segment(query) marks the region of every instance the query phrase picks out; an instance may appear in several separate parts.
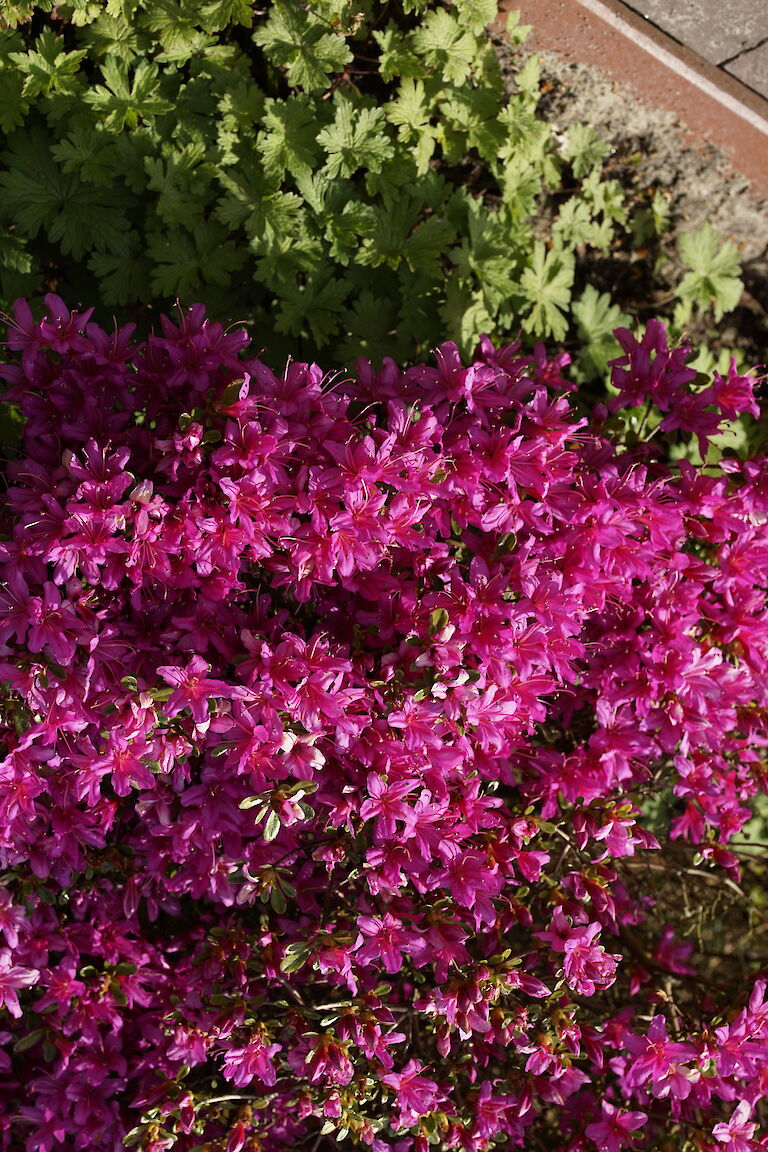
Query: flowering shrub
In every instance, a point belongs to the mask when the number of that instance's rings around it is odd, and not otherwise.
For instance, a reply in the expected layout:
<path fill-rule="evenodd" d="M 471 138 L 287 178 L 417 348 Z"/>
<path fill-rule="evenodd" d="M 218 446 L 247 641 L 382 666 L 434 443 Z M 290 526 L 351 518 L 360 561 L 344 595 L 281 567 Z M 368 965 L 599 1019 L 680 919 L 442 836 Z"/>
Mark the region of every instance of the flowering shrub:
<path fill-rule="evenodd" d="M 750 1150 L 768 1145 L 762 1114 L 768 1081 L 768 1005 L 759 954 L 729 947 L 743 892 L 735 840 L 765 784 L 768 641 L 768 463 L 725 459 L 717 475 L 654 447 L 668 430 L 707 442 L 728 418 L 756 410 L 752 379 L 732 372 L 697 391 L 682 350 L 668 350 L 663 327 L 652 324 L 641 341 L 622 330 L 612 408 L 578 420 L 569 406 L 566 357 L 481 343 L 469 367 L 444 343 L 433 366 L 359 365 L 351 381 L 293 361 L 278 375 L 251 354 L 245 332 L 224 330 L 196 306 L 137 347 L 130 326 L 109 334 L 50 295 L 41 323 L 19 302 L 3 375 L 24 427 L 20 458 L 11 464 L 0 546 L 3 711 L 0 999 L 5 1050 L 0 1123 L 5 1149 L 201 1149 L 462 1148 Z M 662 415 L 655 436 L 631 448 L 610 436 L 611 422 L 623 404 L 649 404 Z"/>

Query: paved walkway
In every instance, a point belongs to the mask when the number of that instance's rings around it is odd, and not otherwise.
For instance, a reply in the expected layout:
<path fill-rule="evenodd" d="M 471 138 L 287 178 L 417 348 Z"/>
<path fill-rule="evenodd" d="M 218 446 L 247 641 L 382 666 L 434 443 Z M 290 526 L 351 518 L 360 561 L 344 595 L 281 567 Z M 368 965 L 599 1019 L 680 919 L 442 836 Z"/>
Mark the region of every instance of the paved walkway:
<path fill-rule="evenodd" d="M 680 43 L 691 49 L 704 59 L 728 72 L 768 99 L 768 0 L 623 0 L 626 6 Z"/>

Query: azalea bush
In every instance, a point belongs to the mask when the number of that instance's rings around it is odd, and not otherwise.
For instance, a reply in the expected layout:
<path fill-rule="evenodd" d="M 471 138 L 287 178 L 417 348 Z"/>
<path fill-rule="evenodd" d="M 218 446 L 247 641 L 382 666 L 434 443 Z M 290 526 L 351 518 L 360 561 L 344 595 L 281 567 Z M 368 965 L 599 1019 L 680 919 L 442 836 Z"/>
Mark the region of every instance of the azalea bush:
<path fill-rule="evenodd" d="M 2 377 L 23 432 L 0 523 L 0 679 L 2 686 L 0 953 L 2 1147 L 30 1152 L 139 1150 L 452 1149 L 752 1149 L 768 1147 L 766 949 L 758 900 L 765 868 L 760 843 L 741 848 L 765 789 L 768 698 L 768 461 L 724 456 L 718 469 L 670 463 L 665 437 L 696 437 L 701 453 L 729 420 L 757 411 L 755 377 L 716 373 L 705 389 L 657 323 L 640 338 L 622 329 L 611 406 L 574 416 L 566 356 L 481 342 L 469 364 L 446 342 L 431 365 L 359 362 L 351 377 L 295 361 L 276 373 L 253 354 L 246 331 L 226 330 L 195 306 L 139 344 L 129 326 L 107 332 L 51 294 L 40 322 L 18 301 Z M 623 417 L 637 409 L 655 415 L 654 432 L 630 444 Z"/>
<path fill-rule="evenodd" d="M 610 146 L 585 125 L 559 133 L 537 114 L 541 80 L 535 57 L 516 63 L 506 82 L 486 26 L 498 16 L 497 0 L 312 0 L 256 4 L 248 0 L 13 0 L 0 12 L 0 309 L 22 294 L 39 300 L 45 292 L 98 301 L 97 320 L 109 324 L 114 314 L 148 328 L 160 310 L 202 299 L 223 318 L 255 323 L 266 336 L 273 362 L 331 347 L 334 362 L 428 355 L 449 331 L 468 353 L 481 333 L 573 341 L 581 373 L 601 378 L 608 357 L 616 353 L 610 330 L 626 321 L 617 302 L 585 279 L 584 260 L 622 255 L 652 265 L 671 211 L 661 191 L 637 187 L 609 165 Z M 692 267 L 677 291 L 670 285 L 669 307 L 733 309 L 741 296 L 738 253 L 707 234 L 705 245 L 668 243 L 671 257 Z M 528 30 L 508 18 L 508 42 L 519 45 Z"/>

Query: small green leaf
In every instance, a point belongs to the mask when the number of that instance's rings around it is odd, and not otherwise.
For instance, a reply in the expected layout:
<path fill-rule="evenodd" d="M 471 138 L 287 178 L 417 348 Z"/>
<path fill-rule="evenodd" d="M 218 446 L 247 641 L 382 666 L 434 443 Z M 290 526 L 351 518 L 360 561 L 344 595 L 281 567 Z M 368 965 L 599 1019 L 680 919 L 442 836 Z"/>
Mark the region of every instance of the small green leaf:
<path fill-rule="evenodd" d="M 152 123 L 156 117 L 172 110 L 172 104 L 160 95 L 158 82 L 159 72 L 157 65 L 144 59 L 138 62 L 131 77 L 128 65 L 119 59 L 106 59 L 100 67 L 105 84 L 95 86 L 83 96 L 84 102 L 91 105 L 103 118 L 105 128 L 116 133 L 126 128 L 135 129 L 142 123 Z"/>
<path fill-rule="evenodd" d="M 310 954 L 310 949 L 308 945 L 302 942 L 295 942 L 288 945 L 285 951 L 285 954 L 280 964 L 281 971 L 285 973 L 291 973 L 300 970 L 308 961 Z"/>
<path fill-rule="evenodd" d="M 394 22 L 389 22 L 385 29 L 373 31 L 373 37 L 378 42 L 380 52 L 379 69 L 382 79 L 387 83 L 399 76 L 405 78 L 423 77 L 423 65 L 414 52 L 409 35 L 400 32 Z"/>
<path fill-rule="evenodd" d="M 456 10 L 459 24 L 477 35 L 481 34 L 485 28 L 495 20 L 499 14 L 497 0 L 455 0 Z"/>
<path fill-rule="evenodd" d="M 10 58 L 25 77 L 22 94 L 26 100 L 55 93 L 72 95 L 82 82 L 78 80 L 79 64 L 87 55 L 86 49 L 68 52 L 64 46 L 63 38 L 57 35 L 49 28 L 45 28 L 36 40 L 34 50 L 24 53 L 11 53 Z"/>
<path fill-rule="evenodd" d="M 287 908 L 287 903 L 283 892 L 277 887 L 273 887 L 269 897 L 270 903 L 275 912 L 281 915 L 284 914 Z"/>
<path fill-rule="evenodd" d="M 731 311 L 738 305 L 744 286 L 740 274 L 741 268 L 738 250 L 731 242 L 721 243 L 708 221 L 702 228 L 695 232 L 683 234 L 680 239 L 680 255 L 690 270 L 683 278 L 678 286 L 678 295 L 685 304 L 698 306 L 702 311 L 712 308 L 716 322 L 721 320 L 724 314 Z"/>
<path fill-rule="evenodd" d="M 578 326 L 578 335 L 583 344 L 581 356 L 581 364 L 587 379 L 593 379 L 606 373 L 610 359 L 620 354 L 620 348 L 613 334 L 614 330 L 619 327 L 628 327 L 631 323 L 631 318 L 614 303 L 608 294 L 602 294 L 592 285 L 587 285 L 581 296 L 573 305 L 573 314 Z"/>
<path fill-rule="evenodd" d="M 430 613 L 429 633 L 430 637 L 433 637 L 442 631 L 450 623 L 450 618 L 446 609 L 436 609 Z"/>
<path fill-rule="evenodd" d="M 40 1028 L 31 1031 L 17 1040 L 14 1045 L 14 1051 L 20 1053 L 28 1050 L 35 1046 L 42 1038 L 44 1034 L 44 1029 Z"/>
<path fill-rule="evenodd" d="M 610 146 L 607 142 L 600 140 L 592 127 L 584 124 L 576 123 L 569 126 L 566 154 L 571 160 L 575 177 L 579 180 L 600 164 L 610 151 Z"/>
<path fill-rule="evenodd" d="M 461 86 L 469 77 L 477 51 L 477 42 L 475 36 L 461 25 L 458 15 L 443 9 L 428 11 L 422 24 L 415 30 L 412 41 L 416 53 L 423 58 L 427 65 L 439 71 L 447 81 Z"/>
<path fill-rule="evenodd" d="M 292 176 L 308 173 L 315 167 L 318 154 L 317 137 L 317 111 L 305 95 L 289 96 L 285 101 L 267 100 L 263 122 L 263 129 L 257 139 L 257 147 L 262 155 L 266 172 L 281 179 L 286 171 Z"/>
<path fill-rule="evenodd" d="M 278 813 L 273 810 L 268 815 L 264 826 L 263 835 L 265 841 L 270 842 L 274 840 L 279 834 L 281 827 L 281 822 Z"/>
<path fill-rule="evenodd" d="M 309 10 L 304 10 L 293 0 L 281 0 L 272 6 L 268 21 L 254 32 L 253 41 L 264 50 L 269 59 L 278 66 L 285 67 L 289 85 L 311 92 L 328 88 L 330 75 L 341 71 L 353 58 L 343 38 L 328 29 L 328 25 Z"/>
<path fill-rule="evenodd" d="M 334 122 L 318 134 L 317 140 L 327 154 L 326 170 L 331 177 L 341 176 L 350 177 L 362 167 L 373 173 L 380 171 L 384 163 L 393 156 L 393 144 L 384 131 L 385 114 L 383 110 L 376 108 L 355 108 L 347 98 L 337 97 L 334 102 L 335 111 Z"/>
<path fill-rule="evenodd" d="M 550 336 L 559 341 L 563 340 L 567 332 L 567 323 L 565 312 L 569 306 L 574 273 L 574 256 L 570 252 L 558 250 L 547 251 L 542 241 L 536 241 L 529 267 L 524 268 L 521 278 L 521 287 L 526 299 L 532 303 L 531 310 L 523 321 L 523 329 L 538 336 Z"/>

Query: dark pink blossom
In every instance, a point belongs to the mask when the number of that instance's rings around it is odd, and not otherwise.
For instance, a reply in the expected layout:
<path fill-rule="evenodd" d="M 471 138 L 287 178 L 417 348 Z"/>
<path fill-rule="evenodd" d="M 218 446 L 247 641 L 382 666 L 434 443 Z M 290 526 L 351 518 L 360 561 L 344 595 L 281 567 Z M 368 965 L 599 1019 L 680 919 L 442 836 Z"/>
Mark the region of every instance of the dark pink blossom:
<path fill-rule="evenodd" d="M 593 1143 L 598 1152 L 619 1152 L 632 1142 L 632 1133 L 643 1127 L 649 1117 L 643 1111 L 627 1111 L 619 1108 L 604 1100 L 601 1105 L 602 1119 L 585 1127 L 585 1134 Z"/>
<path fill-rule="evenodd" d="M 422 1074 L 425 1070 L 420 1061 L 412 1058 L 404 1067 L 401 1073 L 390 1072 L 381 1076 L 382 1082 L 394 1090 L 396 1104 L 399 1111 L 400 1123 L 409 1128 L 420 1117 L 433 1110 L 440 1098 L 439 1084 Z"/>
<path fill-rule="evenodd" d="M 1 948 L 0 953 L 0 1007 L 4 1007 L 13 1017 L 22 1018 L 22 1011 L 17 994 L 20 989 L 34 985 L 40 979 L 37 971 L 12 964 L 10 948 Z"/>

